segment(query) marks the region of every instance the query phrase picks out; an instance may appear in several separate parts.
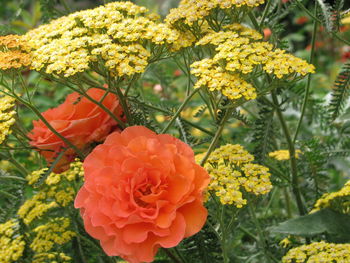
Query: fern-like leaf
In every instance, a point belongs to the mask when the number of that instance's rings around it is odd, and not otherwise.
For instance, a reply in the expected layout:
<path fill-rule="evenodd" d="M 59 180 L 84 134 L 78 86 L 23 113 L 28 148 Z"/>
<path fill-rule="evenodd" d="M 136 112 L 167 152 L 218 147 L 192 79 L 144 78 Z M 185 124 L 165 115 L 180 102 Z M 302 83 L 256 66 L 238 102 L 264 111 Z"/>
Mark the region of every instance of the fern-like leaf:
<path fill-rule="evenodd" d="M 332 32 L 334 29 L 334 15 L 332 7 L 327 3 L 323 0 L 317 0 L 317 2 L 320 7 L 320 12 L 321 20 L 324 26 L 328 32 Z"/>
<path fill-rule="evenodd" d="M 273 143 L 271 141 L 273 137 L 274 132 L 273 121 L 273 117 L 274 111 L 268 106 L 260 103 L 261 107 L 259 113 L 259 118 L 255 121 L 254 125 L 253 142 L 257 142 L 254 150 L 254 154 L 259 161 L 263 161 L 266 155 L 272 148 Z"/>
<path fill-rule="evenodd" d="M 334 87 L 332 92 L 332 96 L 328 109 L 330 121 L 334 121 L 341 113 L 344 107 L 345 102 L 349 95 L 350 77 L 350 62 L 349 62 L 344 65 L 342 70 L 338 76 L 334 84 Z"/>

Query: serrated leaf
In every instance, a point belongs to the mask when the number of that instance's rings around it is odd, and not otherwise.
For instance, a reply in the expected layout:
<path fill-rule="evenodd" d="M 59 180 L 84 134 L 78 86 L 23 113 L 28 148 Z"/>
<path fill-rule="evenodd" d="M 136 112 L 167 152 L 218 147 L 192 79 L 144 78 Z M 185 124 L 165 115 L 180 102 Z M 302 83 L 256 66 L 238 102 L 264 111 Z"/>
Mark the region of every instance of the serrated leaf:
<path fill-rule="evenodd" d="M 330 209 L 323 209 L 319 211 L 283 222 L 276 226 L 270 228 L 271 231 L 280 233 L 287 234 L 303 236 L 312 236 L 320 234 L 326 234 L 338 236 L 345 237 L 350 240 L 350 216 L 336 212 Z"/>

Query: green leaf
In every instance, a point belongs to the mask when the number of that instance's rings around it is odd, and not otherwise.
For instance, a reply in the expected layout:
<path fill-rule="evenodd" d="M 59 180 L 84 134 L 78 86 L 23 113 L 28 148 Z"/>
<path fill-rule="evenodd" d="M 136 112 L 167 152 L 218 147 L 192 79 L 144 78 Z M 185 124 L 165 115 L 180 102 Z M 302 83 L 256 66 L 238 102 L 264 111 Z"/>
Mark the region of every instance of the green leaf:
<path fill-rule="evenodd" d="M 276 226 L 270 228 L 271 231 L 280 233 L 287 234 L 303 236 L 312 236 L 320 234 L 327 234 L 345 238 L 350 240 L 350 216 L 336 212 L 330 209 L 323 209 L 319 211 L 283 222 Z"/>

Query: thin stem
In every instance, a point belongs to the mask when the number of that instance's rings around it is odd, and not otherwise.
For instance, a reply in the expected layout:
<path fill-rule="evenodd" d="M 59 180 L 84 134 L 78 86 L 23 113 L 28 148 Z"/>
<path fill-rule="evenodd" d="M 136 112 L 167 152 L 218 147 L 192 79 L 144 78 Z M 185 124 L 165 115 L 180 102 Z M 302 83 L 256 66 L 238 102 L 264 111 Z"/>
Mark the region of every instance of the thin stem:
<path fill-rule="evenodd" d="M 257 237 L 247 229 L 242 226 L 237 227 L 243 232 L 253 239 L 254 239 L 255 242 L 259 242 L 259 241 L 258 237 Z"/>
<path fill-rule="evenodd" d="M 169 123 L 166 126 L 162 131 L 161 133 L 166 133 L 171 126 L 175 121 L 177 119 L 181 112 L 193 96 L 193 95 L 199 91 L 199 89 L 194 89 L 185 99 L 181 105 L 173 116 Z"/>
<path fill-rule="evenodd" d="M 254 26 L 256 30 L 259 30 L 257 31 L 261 32 L 261 29 L 253 13 L 251 12 L 252 11 L 248 12 L 248 15 Z"/>
<path fill-rule="evenodd" d="M 301 194 L 299 187 L 297 171 L 297 163 L 295 153 L 295 148 L 286 123 L 284 119 L 283 115 L 279 107 L 279 104 L 278 99 L 274 91 L 272 91 L 271 96 L 272 94 L 273 103 L 275 104 L 276 110 L 277 115 L 282 127 L 283 132 L 285 136 L 288 146 L 290 157 L 290 162 L 292 186 L 293 192 L 295 196 L 299 212 L 300 215 L 304 215 L 306 212 L 302 201 Z"/>
<path fill-rule="evenodd" d="M 278 262 L 268 250 L 267 251 L 266 245 L 266 241 L 265 236 L 259 222 L 257 218 L 251 202 L 249 201 L 248 207 L 249 213 L 250 214 L 257 229 L 258 235 L 258 242 L 261 248 L 262 249 L 266 259 L 271 259 L 275 262 Z"/>
<path fill-rule="evenodd" d="M 29 173 L 26 169 L 25 167 L 24 167 L 18 162 L 17 161 L 9 152 L 9 155 L 6 155 L 2 153 L 0 153 L 0 156 L 3 158 L 7 159 L 18 169 L 21 174 L 25 176 Z"/>
<path fill-rule="evenodd" d="M 116 85 L 117 86 L 111 86 L 111 82 L 109 77 L 108 79 L 108 86 L 112 88 L 113 87 L 114 87 L 117 92 L 118 97 L 121 103 L 121 105 L 126 116 L 127 122 L 131 124 L 132 125 L 133 123 L 129 109 L 128 105 L 127 104 L 126 98 L 119 87 Z"/>
<path fill-rule="evenodd" d="M 22 181 L 27 181 L 27 180 L 21 177 L 15 176 L 0 176 L 0 180 L 5 179 L 13 180 Z"/>
<path fill-rule="evenodd" d="M 263 13 L 259 26 L 260 29 L 264 23 L 264 21 L 268 12 L 269 9 L 271 5 L 271 2 L 273 1 L 269 0 L 268 1 L 263 12 Z"/>
<path fill-rule="evenodd" d="M 288 194 L 287 188 L 284 188 L 283 191 L 284 196 L 286 204 L 286 209 L 288 218 L 291 218 L 292 216 L 290 201 L 289 192 Z"/>
<path fill-rule="evenodd" d="M 126 89 L 125 88 L 124 96 L 127 96 L 131 88 L 135 82 L 139 79 L 140 75 L 141 74 L 136 74 L 135 76 L 134 74 L 128 85 Z"/>
<path fill-rule="evenodd" d="M 293 143 L 295 143 L 299 132 L 301 127 L 302 122 L 306 111 L 306 108 L 308 101 L 310 90 L 312 76 L 313 75 L 309 73 L 306 85 L 303 103 L 302 106 L 301 113 L 293 139 Z M 312 64 L 314 60 L 315 46 L 318 23 L 315 19 L 314 21 L 313 26 L 312 40 L 311 43 L 311 50 L 309 59 L 309 63 Z M 317 11 L 317 1 L 315 4 L 315 10 L 314 12 L 316 17 Z"/>
<path fill-rule="evenodd" d="M 166 248 L 162 248 L 162 249 L 167 255 L 167 256 L 173 260 L 173 262 L 178 263 L 182 263 L 170 250 Z"/>
<path fill-rule="evenodd" d="M 222 249 L 223 261 L 224 263 L 228 263 L 229 261 L 228 255 L 227 254 L 226 243 L 226 239 L 227 231 L 225 231 L 225 225 L 224 221 L 225 215 L 225 205 L 223 205 L 221 206 L 220 217 L 220 227 L 222 235 L 221 236 L 221 245 Z"/>
<path fill-rule="evenodd" d="M 2 190 L 0 190 L 0 195 L 3 195 L 8 197 L 9 198 L 13 199 L 17 199 L 18 197 L 7 192 Z"/>
<path fill-rule="evenodd" d="M 172 113 L 166 110 L 156 106 L 147 104 L 148 103 L 141 102 L 137 100 L 130 98 L 130 101 L 132 101 L 136 103 L 140 104 L 151 109 L 153 109 L 161 112 L 168 115 L 171 115 Z M 216 135 L 212 132 L 202 127 L 195 123 L 193 123 L 185 119 L 182 119 L 182 121 L 191 126 L 209 135 L 213 136 Z"/>
<path fill-rule="evenodd" d="M 69 14 L 70 13 L 72 12 L 72 11 L 68 4 L 67 4 L 66 0 L 61 0 L 61 2 L 63 6 Z"/>
<path fill-rule="evenodd" d="M 223 131 L 225 125 L 227 121 L 231 115 L 234 109 L 231 108 L 226 111 L 224 116 L 221 121 L 218 129 L 213 139 L 212 140 L 210 145 L 205 155 L 201 161 L 200 164 L 202 167 L 206 161 L 209 157 L 211 153 L 215 148 L 218 141 Z"/>

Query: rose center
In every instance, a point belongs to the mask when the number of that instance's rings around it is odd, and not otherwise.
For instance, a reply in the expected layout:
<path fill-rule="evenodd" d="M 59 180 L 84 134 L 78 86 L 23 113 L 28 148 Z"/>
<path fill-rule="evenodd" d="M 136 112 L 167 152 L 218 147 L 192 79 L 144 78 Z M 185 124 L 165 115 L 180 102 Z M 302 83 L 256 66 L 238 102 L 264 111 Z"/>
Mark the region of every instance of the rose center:
<path fill-rule="evenodd" d="M 134 199 L 137 204 L 142 207 L 146 207 L 150 205 L 146 202 L 142 200 L 142 197 L 149 195 L 153 193 L 153 192 L 151 191 L 156 189 L 152 189 L 153 185 L 149 183 L 146 183 L 142 185 L 137 189 L 136 190 L 134 194 Z"/>

